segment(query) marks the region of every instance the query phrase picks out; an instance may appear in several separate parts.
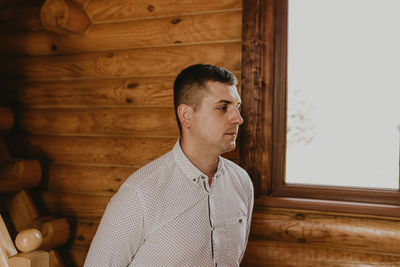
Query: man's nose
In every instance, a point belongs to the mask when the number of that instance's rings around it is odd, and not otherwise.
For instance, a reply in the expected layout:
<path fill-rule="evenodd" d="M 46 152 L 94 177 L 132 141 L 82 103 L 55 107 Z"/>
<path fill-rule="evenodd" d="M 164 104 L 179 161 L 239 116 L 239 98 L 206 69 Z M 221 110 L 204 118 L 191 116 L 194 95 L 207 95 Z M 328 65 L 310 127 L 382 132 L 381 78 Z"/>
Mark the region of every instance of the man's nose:
<path fill-rule="evenodd" d="M 232 120 L 233 124 L 237 125 L 241 125 L 243 122 L 244 121 L 240 113 L 240 110 L 236 107 L 235 107 L 233 112 L 234 112 Z"/>

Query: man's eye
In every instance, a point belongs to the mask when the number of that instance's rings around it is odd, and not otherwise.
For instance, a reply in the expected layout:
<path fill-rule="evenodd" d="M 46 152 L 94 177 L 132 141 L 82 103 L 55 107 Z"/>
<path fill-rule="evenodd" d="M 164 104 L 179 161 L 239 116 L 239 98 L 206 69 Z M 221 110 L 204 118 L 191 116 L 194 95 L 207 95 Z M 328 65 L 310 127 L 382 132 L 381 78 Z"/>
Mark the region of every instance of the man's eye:
<path fill-rule="evenodd" d="M 223 107 L 218 107 L 219 110 L 226 111 L 227 107 L 225 106 L 221 106 Z"/>

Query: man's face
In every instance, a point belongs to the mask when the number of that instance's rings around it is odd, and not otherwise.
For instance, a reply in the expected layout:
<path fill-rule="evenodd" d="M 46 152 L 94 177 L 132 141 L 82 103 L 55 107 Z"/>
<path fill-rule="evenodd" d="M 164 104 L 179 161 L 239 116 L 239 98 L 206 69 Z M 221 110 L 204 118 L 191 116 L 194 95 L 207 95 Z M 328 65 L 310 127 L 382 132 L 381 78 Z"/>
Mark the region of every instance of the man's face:
<path fill-rule="evenodd" d="M 238 126 L 243 123 L 243 119 L 240 114 L 239 109 L 241 102 L 240 97 L 235 86 L 231 86 L 223 83 L 210 81 L 206 83 L 207 91 L 204 95 L 200 105 L 192 115 L 192 122 L 191 129 L 197 143 L 201 149 L 206 149 L 207 152 L 220 154 L 232 151 L 236 145 L 236 139 L 238 132 Z"/>

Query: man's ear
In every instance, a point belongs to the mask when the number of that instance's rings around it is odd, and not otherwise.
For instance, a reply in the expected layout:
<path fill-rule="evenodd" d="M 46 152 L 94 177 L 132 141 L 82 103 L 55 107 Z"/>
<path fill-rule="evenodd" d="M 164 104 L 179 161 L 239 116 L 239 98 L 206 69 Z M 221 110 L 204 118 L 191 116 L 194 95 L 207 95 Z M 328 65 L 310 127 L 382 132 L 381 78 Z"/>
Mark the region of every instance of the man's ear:
<path fill-rule="evenodd" d="M 182 126 L 182 127 L 189 128 L 191 127 L 191 121 L 193 108 L 186 104 L 180 104 L 177 109 L 177 113 Z"/>

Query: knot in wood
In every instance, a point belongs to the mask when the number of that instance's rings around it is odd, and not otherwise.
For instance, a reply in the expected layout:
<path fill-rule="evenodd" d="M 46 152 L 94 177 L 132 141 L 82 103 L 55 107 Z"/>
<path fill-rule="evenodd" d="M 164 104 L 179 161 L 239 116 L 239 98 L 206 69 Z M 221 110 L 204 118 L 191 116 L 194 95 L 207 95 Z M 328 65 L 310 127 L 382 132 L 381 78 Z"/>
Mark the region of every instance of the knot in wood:
<path fill-rule="evenodd" d="M 173 24 L 177 24 L 182 21 L 180 18 L 176 18 L 172 20 L 171 23 Z"/>
<path fill-rule="evenodd" d="M 150 5 L 146 8 L 151 12 L 153 12 L 155 9 L 156 8 L 152 5 Z"/>
<path fill-rule="evenodd" d="M 301 213 L 298 213 L 295 215 L 295 219 L 300 220 L 304 220 L 305 219 L 305 215 Z"/>

